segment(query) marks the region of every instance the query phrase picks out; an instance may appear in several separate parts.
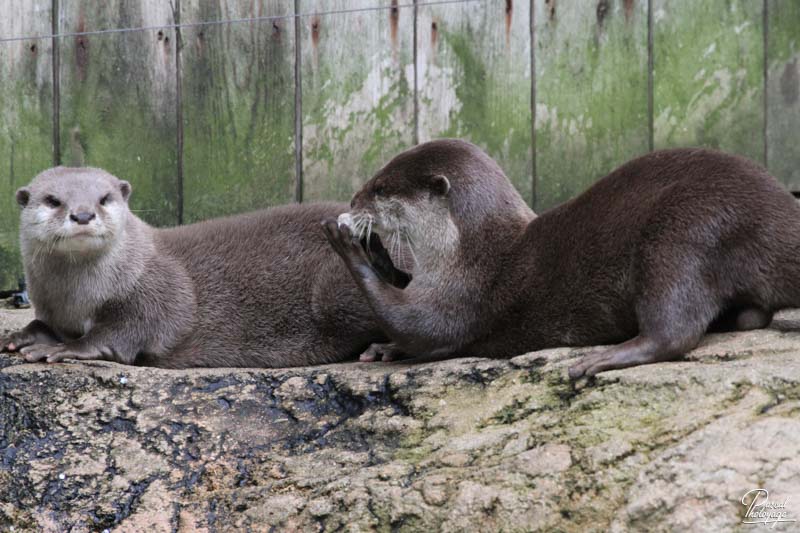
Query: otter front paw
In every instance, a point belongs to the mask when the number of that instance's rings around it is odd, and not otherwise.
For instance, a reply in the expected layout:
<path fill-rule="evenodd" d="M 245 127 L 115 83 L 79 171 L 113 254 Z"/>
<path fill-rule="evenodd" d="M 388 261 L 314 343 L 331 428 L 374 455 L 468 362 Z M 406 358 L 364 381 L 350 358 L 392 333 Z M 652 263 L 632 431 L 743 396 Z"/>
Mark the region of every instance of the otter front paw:
<path fill-rule="evenodd" d="M 370 345 L 368 349 L 359 357 L 359 361 L 364 362 L 371 362 L 379 360 L 386 362 L 390 362 L 402 358 L 405 354 L 395 343 L 385 343 L 383 344 L 375 343 Z"/>
<path fill-rule="evenodd" d="M 18 352 L 23 348 L 34 344 L 51 345 L 58 344 L 62 341 L 54 331 L 42 321 L 36 319 L 31 322 L 23 329 L 0 338 L 0 352 Z"/>
<path fill-rule="evenodd" d="M 100 359 L 101 355 L 100 351 L 94 348 L 86 346 L 78 346 L 67 344 L 48 345 L 40 344 L 35 344 L 19 350 L 27 362 L 36 362 L 44 360 L 48 363 L 58 362 L 64 359 L 77 359 L 81 360 Z"/>
<path fill-rule="evenodd" d="M 24 347 L 32 345 L 36 340 L 35 334 L 21 330 L 0 338 L 0 352 L 17 352 Z"/>
<path fill-rule="evenodd" d="M 347 264 L 360 270 L 365 268 L 372 273 L 372 268 L 368 258 L 360 242 L 354 239 L 350 230 L 347 226 L 340 226 L 336 219 L 326 219 L 322 224 L 323 229 L 328 240 L 336 252 Z"/>

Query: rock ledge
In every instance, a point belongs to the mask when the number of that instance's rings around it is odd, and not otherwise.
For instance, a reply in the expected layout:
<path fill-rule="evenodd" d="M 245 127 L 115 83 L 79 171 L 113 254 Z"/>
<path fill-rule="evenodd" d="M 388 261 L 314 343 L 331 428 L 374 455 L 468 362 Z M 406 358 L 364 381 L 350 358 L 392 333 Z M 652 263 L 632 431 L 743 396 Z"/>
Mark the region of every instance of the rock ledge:
<path fill-rule="evenodd" d="M 414 364 L 345 364 L 282 370 L 163 370 L 104 363 L 25 364 L 16 357 L 0 354 L 0 530 L 91 531 L 226 531 L 282 529 L 295 530 L 506 530 L 752 530 L 741 522 L 745 512 L 741 497 L 751 489 L 766 488 L 772 501 L 786 502 L 787 517 L 800 519 L 800 314 L 782 314 L 768 331 L 712 335 L 684 361 L 604 373 L 593 384 L 575 389 L 566 378 L 566 366 L 588 349 L 549 349 L 508 360 L 462 359 Z M 0 330 L 28 320 L 27 313 L 1 311 Z M 797 525 L 785 522 L 774 529 L 787 531 Z"/>

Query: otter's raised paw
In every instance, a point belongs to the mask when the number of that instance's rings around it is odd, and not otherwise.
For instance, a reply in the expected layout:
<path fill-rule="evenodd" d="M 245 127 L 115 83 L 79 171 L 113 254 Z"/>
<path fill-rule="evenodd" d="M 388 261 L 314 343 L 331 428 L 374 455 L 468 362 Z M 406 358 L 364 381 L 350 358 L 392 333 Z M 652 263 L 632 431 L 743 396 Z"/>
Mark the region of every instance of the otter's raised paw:
<path fill-rule="evenodd" d="M 340 226 L 336 219 L 327 219 L 322 223 L 323 229 L 328 240 L 334 249 L 343 259 L 348 260 L 360 259 L 367 263 L 369 262 L 366 253 L 359 242 L 353 238 L 351 231 L 347 226 Z"/>
<path fill-rule="evenodd" d="M 64 344 L 51 345 L 36 344 L 24 348 L 19 351 L 25 358 L 26 362 L 38 362 L 44 360 L 48 363 L 58 362 L 64 359 L 98 359 L 100 355 L 98 351 L 91 349 L 78 348 Z"/>
<path fill-rule="evenodd" d="M 386 362 L 390 362 L 401 358 L 405 355 L 404 352 L 393 343 L 386 343 L 382 344 L 376 343 L 369 346 L 369 348 L 360 356 L 359 361 L 364 362 L 371 362 L 379 360 Z"/>

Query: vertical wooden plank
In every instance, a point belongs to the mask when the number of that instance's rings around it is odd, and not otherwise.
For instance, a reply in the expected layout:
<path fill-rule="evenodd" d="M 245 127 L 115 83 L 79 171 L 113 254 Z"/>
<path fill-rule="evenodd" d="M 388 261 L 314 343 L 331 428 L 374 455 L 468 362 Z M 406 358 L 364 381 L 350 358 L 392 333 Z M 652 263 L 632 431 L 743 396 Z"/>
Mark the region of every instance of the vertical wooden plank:
<path fill-rule="evenodd" d="M 656 148 L 693 145 L 717 148 L 746 156 L 758 161 L 764 160 L 763 73 L 763 32 L 762 2 L 750 0 L 653 0 L 654 18 L 654 128 Z"/>
<path fill-rule="evenodd" d="M 34 175 L 52 165 L 53 150 L 52 141 L 52 45 L 50 39 L 42 39 L 0 43 L 0 142 L 0 289 L 14 288 L 22 270 L 19 253 L 18 234 L 19 213 L 14 194 L 17 188 L 29 182 Z M 51 34 L 51 0 L 30 0 L 23 2 L 12 0 L 0 0 L 0 36 L 7 37 Z"/>
<path fill-rule="evenodd" d="M 508 0 L 418 7 L 419 128 L 420 141 L 443 137 L 460 137 L 475 143 L 496 159 L 526 201 L 531 202 L 532 192 L 531 93 L 530 22 L 530 2 L 526 0 Z"/>
<path fill-rule="evenodd" d="M 547 208 L 570 199 L 624 161 L 647 152 L 649 148 L 647 52 L 647 0 L 594 0 L 590 2 L 571 3 L 537 0 L 535 4 L 536 82 L 537 99 L 536 107 L 537 179 L 539 207 Z"/>
<path fill-rule="evenodd" d="M 321 12 L 398 5 L 397 0 L 300 0 L 301 13 L 319 13 L 304 17 L 301 22 L 304 176 L 305 200 L 329 199 L 348 200 L 357 189 L 392 156 L 410 146 L 413 136 L 413 12 L 411 8 L 376 10 L 326 15 Z"/>
<path fill-rule="evenodd" d="M 240 212 L 292 201 L 294 185 L 294 21 L 290 18 L 184 28 L 182 59 L 184 138 L 184 188 L 185 220 L 189 222 L 220 215 Z M 235 0 L 181 0 L 181 23 L 292 15 L 294 9 L 292 0 L 258 0 L 246 3 Z"/>
<path fill-rule="evenodd" d="M 767 86 L 767 160 L 770 171 L 794 191 L 800 190 L 800 2 L 793 0 L 767 0 L 768 13 Z"/>
<path fill-rule="evenodd" d="M 175 32 L 170 29 L 69 37 L 62 40 L 61 55 L 61 140 L 62 160 L 65 165 L 88 165 L 101 167 L 133 184 L 132 208 L 146 220 L 157 225 L 174 224 L 178 221 L 177 204 Z M 60 30 L 65 33 L 117 28 L 152 26 L 172 23 L 173 17 L 169 0 L 143 0 L 137 3 L 118 0 L 87 0 L 79 2 L 63 1 L 60 5 Z"/>

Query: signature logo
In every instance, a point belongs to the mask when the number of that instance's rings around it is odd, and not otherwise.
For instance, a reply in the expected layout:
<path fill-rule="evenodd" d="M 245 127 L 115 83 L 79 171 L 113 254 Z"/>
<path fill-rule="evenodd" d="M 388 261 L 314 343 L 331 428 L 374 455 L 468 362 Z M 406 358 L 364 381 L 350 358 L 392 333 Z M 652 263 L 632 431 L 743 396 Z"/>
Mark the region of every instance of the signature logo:
<path fill-rule="evenodd" d="M 745 524 L 763 524 L 774 528 L 776 524 L 797 522 L 797 520 L 789 517 L 787 509 L 788 497 L 782 502 L 770 501 L 769 496 L 769 491 L 762 488 L 757 488 L 749 491 L 742 496 L 741 503 L 747 508 L 742 523 Z"/>

